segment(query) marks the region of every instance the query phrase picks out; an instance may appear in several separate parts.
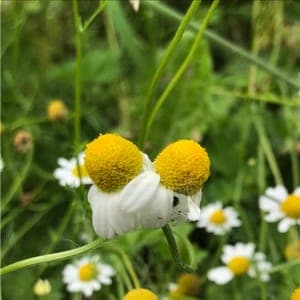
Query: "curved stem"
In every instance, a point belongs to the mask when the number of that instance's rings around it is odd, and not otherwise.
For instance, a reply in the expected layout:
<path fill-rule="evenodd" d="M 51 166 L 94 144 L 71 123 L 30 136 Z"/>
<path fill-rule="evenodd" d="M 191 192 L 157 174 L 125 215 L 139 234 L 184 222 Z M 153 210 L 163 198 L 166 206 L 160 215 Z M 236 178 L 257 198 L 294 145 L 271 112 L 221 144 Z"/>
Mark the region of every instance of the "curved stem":
<path fill-rule="evenodd" d="M 208 12 L 200 26 L 194 42 L 187 56 L 170 82 L 156 103 L 151 113 L 147 123 L 144 136 L 144 140 L 147 140 L 147 138 L 153 123 L 158 112 L 161 107 L 182 76 L 191 62 L 195 54 L 202 39 L 205 28 L 208 26 L 208 23 L 213 13 L 219 4 L 219 0 L 214 0 L 211 5 Z"/>
<path fill-rule="evenodd" d="M 144 135 L 146 127 L 147 121 L 147 116 L 151 109 L 152 98 L 153 96 L 159 80 L 165 68 L 171 57 L 176 49 L 176 47 L 180 41 L 183 34 L 186 28 L 189 24 L 192 17 L 200 5 L 201 1 L 197 0 L 193 0 L 193 1 L 188 10 L 184 16 L 175 34 L 164 55 L 153 77 L 146 97 L 144 110 L 143 115 L 143 122 L 141 132 L 138 143 L 141 148 L 144 148 L 145 140 L 145 135 Z"/>
<path fill-rule="evenodd" d="M 171 229 L 169 225 L 167 223 L 162 229 L 166 237 L 171 253 L 174 260 L 179 269 L 183 272 L 191 273 L 195 271 L 189 266 L 182 262 L 179 256 L 178 250 L 177 247 L 176 242 Z"/>
<path fill-rule="evenodd" d="M 133 284 L 135 288 L 140 288 L 140 284 L 137 276 L 132 265 L 130 260 L 123 250 L 120 249 L 116 247 L 109 245 L 108 244 L 105 248 L 113 251 L 120 256 L 123 261 L 124 265 L 126 268 L 132 280 Z"/>
<path fill-rule="evenodd" d="M 100 247 L 102 247 L 106 244 L 103 240 L 98 239 L 86 245 L 70 250 L 44 255 L 34 257 L 22 260 L 8 265 L 0 269 L 0 275 L 3 275 L 17 270 L 20 269 L 39 264 L 62 260 L 65 260 L 72 257 Z"/>

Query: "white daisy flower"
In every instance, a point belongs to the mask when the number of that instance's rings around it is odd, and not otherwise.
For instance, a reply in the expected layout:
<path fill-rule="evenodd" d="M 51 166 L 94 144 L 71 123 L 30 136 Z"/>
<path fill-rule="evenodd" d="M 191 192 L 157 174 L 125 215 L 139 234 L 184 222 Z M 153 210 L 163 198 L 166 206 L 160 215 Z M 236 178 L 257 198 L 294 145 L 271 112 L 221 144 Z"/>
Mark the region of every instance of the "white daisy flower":
<path fill-rule="evenodd" d="M 160 202 L 158 198 L 153 197 L 155 193 L 163 194 L 165 191 L 156 191 L 158 186 L 159 176 L 153 172 L 150 172 L 151 162 L 148 157 L 144 154 L 131 142 L 115 134 L 105 134 L 100 136 L 87 145 L 85 153 L 85 164 L 88 172 L 95 184 L 90 189 L 88 195 L 88 200 L 92 208 L 93 226 L 97 234 L 103 238 L 111 238 L 116 235 L 120 235 L 138 228 L 158 228 L 163 226 L 168 222 L 170 213 L 172 208 L 172 198 L 164 197 L 165 201 Z M 158 184 L 150 184 L 154 182 Z"/>
<path fill-rule="evenodd" d="M 63 186 L 68 186 L 74 188 L 76 188 L 80 186 L 80 181 L 79 174 L 76 161 L 76 158 L 72 158 L 68 160 L 64 158 L 59 158 L 58 160 L 58 164 L 60 167 L 55 170 L 54 173 L 54 177 L 58 180 L 60 185 Z M 80 170 L 81 180 L 83 184 L 92 184 L 92 181 L 87 172 L 84 163 L 84 153 L 80 153 L 78 156 L 79 163 L 80 167 Z"/>
<path fill-rule="evenodd" d="M 231 228 L 240 226 L 241 222 L 238 218 L 238 213 L 234 208 L 230 207 L 223 208 L 222 202 L 215 202 L 217 203 L 210 204 L 202 208 L 200 215 L 199 221 L 197 223 L 197 227 L 204 228 L 209 232 L 211 232 L 217 235 L 223 235 L 231 230 Z"/>
<path fill-rule="evenodd" d="M 148 166 L 148 170 L 144 173 L 132 180 L 132 184 L 136 189 L 141 190 L 141 195 L 147 188 L 154 191 L 151 199 L 148 194 L 140 198 L 136 197 L 136 195 L 127 193 L 121 205 L 122 209 L 128 212 L 134 212 L 145 209 L 146 204 L 155 202 L 159 204 L 163 203 L 168 207 L 169 203 L 172 202 L 172 210 L 168 217 L 169 221 L 179 221 L 187 219 L 194 220 L 198 220 L 200 215 L 201 187 L 208 178 L 210 173 L 210 161 L 205 149 L 195 142 L 191 140 L 180 140 L 166 147 L 156 158 L 152 166 Z"/>
<path fill-rule="evenodd" d="M 223 251 L 221 258 L 222 261 L 226 266 L 217 267 L 212 269 L 208 272 L 208 279 L 220 285 L 226 284 L 230 281 L 236 276 L 240 276 L 246 274 L 252 277 L 258 276 L 263 282 L 269 280 L 268 270 L 271 268 L 271 264 L 265 261 L 265 256 L 261 253 L 254 253 L 255 245 L 252 243 L 245 244 L 241 243 L 237 243 L 237 244 L 233 246 L 229 245 L 224 246 Z"/>
<path fill-rule="evenodd" d="M 277 186 L 273 188 L 267 188 L 264 195 L 259 198 L 259 203 L 260 209 L 266 212 L 265 219 L 268 222 L 275 222 L 279 221 L 278 227 L 278 231 L 283 233 L 288 231 L 290 227 L 297 224 L 300 225 L 300 187 L 297 187 L 292 194 L 288 194 L 287 189 L 283 186 Z"/>
<path fill-rule="evenodd" d="M 67 286 L 67 290 L 72 293 L 79 292 L 83 293 L 85 297 L 90 297 L 94 291 L 100 290 L 102 285 L 111 285 L 112 281 L 111 277 L 115 275 L 115 271 L 110 265 L 106 264 L 100 263 L 98 255 L 91 257 L 85 257 L 73 263 L 66 266 L 63 271 L 63 281 Z"/>

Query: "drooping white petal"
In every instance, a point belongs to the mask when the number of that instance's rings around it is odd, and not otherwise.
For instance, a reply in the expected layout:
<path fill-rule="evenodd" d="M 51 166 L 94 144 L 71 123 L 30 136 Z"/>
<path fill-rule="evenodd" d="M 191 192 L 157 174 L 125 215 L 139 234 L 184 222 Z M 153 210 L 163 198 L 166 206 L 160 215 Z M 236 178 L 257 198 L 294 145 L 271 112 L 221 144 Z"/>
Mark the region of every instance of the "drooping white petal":
<path fill-rule="evenodd" d="M 116 201 L 119 197 L 119 193 L 112 193 L 110 194 L 101 192 L 97 187 L 93 185 L 90 189 L 88 193 L 88 200 L 91 206 L 92 210 L 92 221 L 94 229 L 99 237 L 111 239 L 115 234 L 115 232 L 111 225 L 108 210 L 110 205 L 110 201 Z"/>
<path fill-rule="evenodd" d="M 208 279 L 216 283 L 216 284 L 223 285 L 229 282 L 234 276 L 230 269 L 226 267 L 218 267 L 213 269 L 208 272 Z"/>
<path fill-rule="evenodd" d="M 284 214 L 280 211 L 279 210 L 276 210 L 272 211 L 268 214 L 265 216 L 265 220 L 268 222 L 276 222 L 281 219 L 284 218 Z"/>
<path fill-rule="evenodd" d="M 122 202 L 120 208 L 126 212 L 134 212 L 140 209 L 146 205 L 150 201 L 151 201 L 153 196 L 158 188 L 160 179 L 159 175 L 154 172 L 150 171 L 143 172 L 128 183 L 121 193 Z"/>
<path fill-rule="evenodd" d="M 169 222 L 172 209 L 173 199 L 173 192 L 167 189 L 160 185 L 153 197 L 151 201 L 141 210 L 140 215 L 140 224 L 142 228 L 159 228 L 165 226 Z"/>

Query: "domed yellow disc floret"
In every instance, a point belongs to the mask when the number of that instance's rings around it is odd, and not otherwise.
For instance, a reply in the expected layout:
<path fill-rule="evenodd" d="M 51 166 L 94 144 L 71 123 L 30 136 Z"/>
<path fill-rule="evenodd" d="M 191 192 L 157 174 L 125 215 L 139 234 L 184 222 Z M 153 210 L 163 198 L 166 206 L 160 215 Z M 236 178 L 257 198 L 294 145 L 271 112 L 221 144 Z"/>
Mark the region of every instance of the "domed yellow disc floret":
<path fill-rule="evenodd" d="M 109 192 L 113 192 L 122 188 L 131 180 L 140 173 L 142 166 L 142 155 L 138 148 L 131 142 L 115 134 L 105 134 L 100 136 L 87 145 L 85 152 L 85 166 L 89 175 L 94 182 L 102 191 Z"/>
<path fill-rule="evenodd" d="M 291 297 L 291 300 L 300 300 L 300 287 L 296 288 L 298 289 L 295 289 Z"/>
<path fill-rule="evenodd" d="M 124 300 L 158 300 L 158 298 L 154 293 L 147 289 L 144 289 L 140 288 L 138 289 L 134 289 L 128 292 L 123 299 Z"/>
<path fill-rule="evenodd" d="M 157 157 L 154 164 L 157 172 L 161 178 L 162 184 L 173 191 L 189 195 L 197 193 L 208 178 L 210 174 L 210 160 L 207 153 L 204 148 L 197 143 L 191 140 L 180 140 L 167 146 Z"/>

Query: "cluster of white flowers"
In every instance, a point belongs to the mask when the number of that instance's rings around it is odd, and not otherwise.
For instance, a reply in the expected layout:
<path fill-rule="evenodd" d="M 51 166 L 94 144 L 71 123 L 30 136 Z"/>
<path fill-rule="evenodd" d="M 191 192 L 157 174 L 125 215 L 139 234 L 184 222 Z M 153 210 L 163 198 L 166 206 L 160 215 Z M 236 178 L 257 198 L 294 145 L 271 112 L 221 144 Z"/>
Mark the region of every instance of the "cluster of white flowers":
<path fill-rule="evenodd" d="M 224 246 L 222 255 L 221 259 L 225 266 L 221 266 L 216 268 L 211 269 L 208 273 L 208 279 L 220 285 L 225 284 L 232 280 L 235 276 L 239 276 L 247 274 L 251 277 L 258 277 L 262 281 L 268 281 L 270 278 L 269 273 L 268 273 L 272 266 L 271 263 L 267 262 L 264 254 L 260 252 L 254 252 L 256 246 L 252 243 L 245 244 L 241 243 L 237 243 L 236 245 L 228 245 Z"/>

